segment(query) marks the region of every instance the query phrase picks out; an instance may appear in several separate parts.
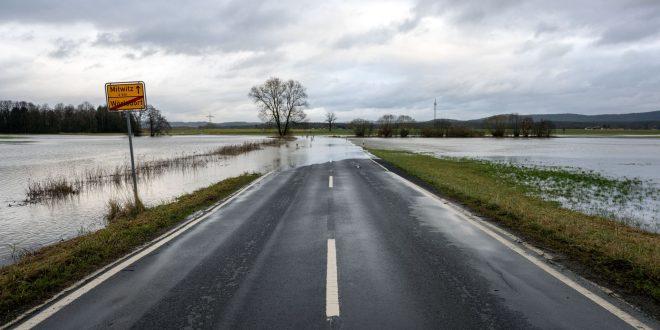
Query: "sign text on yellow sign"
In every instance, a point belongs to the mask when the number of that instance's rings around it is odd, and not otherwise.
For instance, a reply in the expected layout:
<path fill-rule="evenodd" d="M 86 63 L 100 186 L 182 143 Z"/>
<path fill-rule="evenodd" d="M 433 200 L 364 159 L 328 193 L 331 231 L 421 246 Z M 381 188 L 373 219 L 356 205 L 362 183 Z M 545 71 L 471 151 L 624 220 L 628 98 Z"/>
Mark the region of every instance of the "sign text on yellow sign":
<path fill-rule="evenodd" d="M 138 81 L 140 82 L 129 82 L 107 83 L 105 84 L 107 105 L 109 111 L 119 111 L 142 110 L 146 109 L 146 105 L 145 86 L 144 82 Z"/>

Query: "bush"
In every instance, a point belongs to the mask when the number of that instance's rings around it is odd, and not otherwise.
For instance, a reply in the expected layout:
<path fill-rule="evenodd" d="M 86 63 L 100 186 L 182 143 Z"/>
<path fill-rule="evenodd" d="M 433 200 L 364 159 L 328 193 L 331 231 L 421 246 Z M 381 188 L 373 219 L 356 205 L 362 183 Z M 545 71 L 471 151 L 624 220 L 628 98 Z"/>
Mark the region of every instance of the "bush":
<path fill-rule="evenodd" d="M 350 126 L 354 132 L 355 136 L 359 137 L 363 137 L 370 136 L 372 132 L 373 126 L 371 122 L 367 120 L 358 118 L 351 121 Z"/>

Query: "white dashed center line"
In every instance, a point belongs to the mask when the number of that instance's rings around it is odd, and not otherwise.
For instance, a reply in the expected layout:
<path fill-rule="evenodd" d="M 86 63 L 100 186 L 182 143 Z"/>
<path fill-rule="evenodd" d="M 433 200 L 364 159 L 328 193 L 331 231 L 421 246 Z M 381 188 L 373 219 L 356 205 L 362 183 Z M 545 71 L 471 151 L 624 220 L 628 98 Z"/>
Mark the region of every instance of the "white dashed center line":
<path fill-rule="evenodd" d="M 327 244 L 327 266 L 326 289 L 326 318 L 334 317 L 338 317 L 340 312 L 339 310 L 338 291 L 337 266 L 336 255 L 335 239 L 328 239 Z"/>

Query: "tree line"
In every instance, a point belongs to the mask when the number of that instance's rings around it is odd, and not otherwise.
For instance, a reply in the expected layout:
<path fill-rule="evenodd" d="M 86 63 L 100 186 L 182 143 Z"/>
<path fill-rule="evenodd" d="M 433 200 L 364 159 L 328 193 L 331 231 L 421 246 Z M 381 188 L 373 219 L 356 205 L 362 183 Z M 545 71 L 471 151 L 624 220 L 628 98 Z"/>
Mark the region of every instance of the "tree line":
<path fill-rule="evenodd" d="M 486 130 L 494 137 L 551 137 L 555 124 L 547 120 L 534 121 L 533 118 L 516 114 L 500 115 L 490 117 L 484 121 L 482 130 L 472 128 L 460 122 L 443 119 L 429 122 L 419 123 L 409 116 L 405 115 L 396 116 L 392 114 L 382 115 L 376 122 L 358 118 L 350 122 L 350 126 L 356 136 L 361 137 L 371 136 L 388 137 L 397 136 L 406 137 L 410 134 L 412 129 L 417 129 L 421 137 L 476 137 L 485 136 Z"/>
<path fill-rule="evenodd" d="M 106 106 L 95 107 L 87 101 L 75 106 L 71 104 L 67 105 L 60 103 L 51 108 L 48 104 L 36 105 L 30 102 L 20 101 L 0 100 L 0 133 L 27 134 L 87 133 L 123 133 L 127 131 L 125 115 L 130 115 L 131 125 L 136 136 L 142 135 L 145 128 L 151 136 L 165 134 L 171 128 L 169 123 L 159 110 L 149 105 L 146 111 L 128 113 L 108 111 Z"/>

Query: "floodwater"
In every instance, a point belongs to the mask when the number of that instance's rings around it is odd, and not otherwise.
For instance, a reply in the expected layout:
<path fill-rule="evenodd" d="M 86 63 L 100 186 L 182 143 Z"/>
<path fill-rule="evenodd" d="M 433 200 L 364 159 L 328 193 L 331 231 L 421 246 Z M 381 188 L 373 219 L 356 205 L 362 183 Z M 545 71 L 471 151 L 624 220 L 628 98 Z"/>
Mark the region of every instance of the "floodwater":
<path fill-rule="evenodd" d="M 130 182 L 118 185 L 110 184 L 87 187 L 79 194 L 62 200 L 25 203 L 27 185 L 30 180 L 39 181 L 49 177 L 71 177 L 87 169 L 110 168 L 130 162 L 127 136 L 111 135 L 24 135 L 20 136 L 0 136 L 0 264 L 12 263 L 12 252 L 23 249 L 31 250 L 104 227 L 106 223 L 107 204 L 110 199 L 126 200 L 131 196 Z M 148 206 L 170 201 L 178 196 L 210 185 L 221 180 L 247 172 L 262 172 L 343 159 L 366 157 L 360 148 L 343 139 L 301 137 L 282 146 L 268 147 L 237 156 L 220 157 L 204 165 L 185 170 L 171 170 L 138 182 L 138 188 L 141 199 Z M 194 136 L 139 137 L 134 139 L 135 158 L 142 161 L 174 158 L 186 155 L 205 153 L 222 146 L 264 140 L 265 136 Z"/>
<path fill-rule="evenodd" d="M 594 171 L 607 177 L 621 179 L 631 179 L 636 178 L 642 180 L 647 190 L 660 189 L 660 139 L 639 137 L 621 138 L 599 138 L 577 137 L 579 138 L 521 139 L 506 138 L 502 139 L 485 138 L 381 138 L 351 139 L 355 144 L 380 149 L 393 149 L 430 154 L 440 157 L 466 157 L 524 165 L 562 167 Z M 656 194 L 650 196 L 639 193 L 642 199 L 621 204 L 614 205 L 605 200 L 583 200 L 577 205 L 567 205 L 565 200 L 557 199 L 565 205 L 589 213 L 600 213 L 604 211 L 608 214 L 623 215 L 642 228 L 651 231 L 659 231 L 660 211 L 660 200 Z"/>

